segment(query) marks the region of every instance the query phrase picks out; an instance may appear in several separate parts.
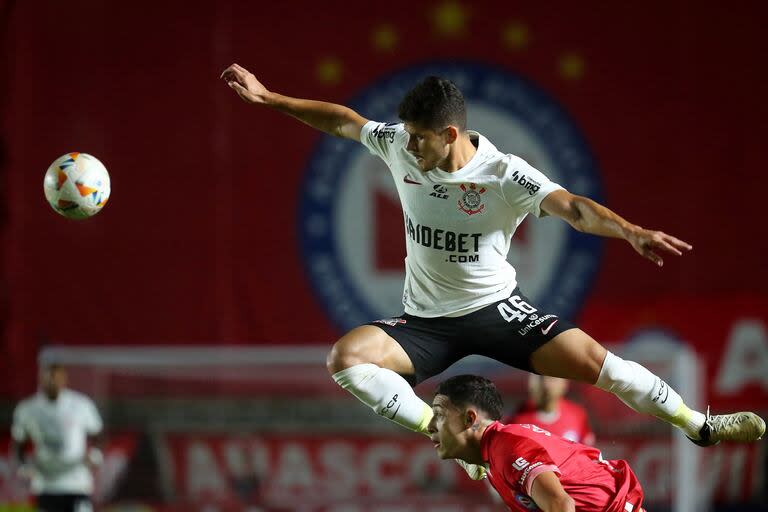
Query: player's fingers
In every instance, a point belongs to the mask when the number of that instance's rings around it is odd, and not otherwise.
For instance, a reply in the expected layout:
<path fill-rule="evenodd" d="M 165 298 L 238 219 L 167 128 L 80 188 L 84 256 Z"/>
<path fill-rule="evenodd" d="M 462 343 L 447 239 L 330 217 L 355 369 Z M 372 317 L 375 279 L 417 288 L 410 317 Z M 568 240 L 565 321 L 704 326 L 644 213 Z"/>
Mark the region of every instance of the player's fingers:
<path fill-rule="evenodd" d="M 236 80 L 242 82 L 247 74 L 247 72 L 241 71 L 242 68 L 238 69 L 234 64 L 226 69 L 224 73 L 222 73 L 222 77 L 228 80 Z"/>
<path fill-rule="evenodd" d="M 666 241 L 662 239 L 662 240 L 656 242 L 655 246 L 666 251 L 679 256 L 683 253 L 678 249 Z"/>
<path fill-rule="evenodd" d="M 230 65 L 222 72 L 220 78 L 222 78 L 226 79 L 226 77 L 230 77 L 232 76 L 234 71 L 233 69 L 233 65 Z"/>
<path fill-rule="evenodd" d="M 688 250 L 692 250 L 692 245 L 677 238 L 670 235 L 665 235 L 665 240 L 672 245 L 679 249 Z"/>
<path fill-rule="evenodd" d="M 650 249 L 646 249 L 644 253 L 645 257 L 653 262 L 660 267 L 663 266 L 663 259 L 657 254 L 651 250 Z"/>
<path fill-rule="evenodd" d="M 246 101 L 249 101 L 248 93 L 247 89 L 237 82 L 232 81 L 227 84 L 233 89 L 234 89 L 241 98 Z"/>

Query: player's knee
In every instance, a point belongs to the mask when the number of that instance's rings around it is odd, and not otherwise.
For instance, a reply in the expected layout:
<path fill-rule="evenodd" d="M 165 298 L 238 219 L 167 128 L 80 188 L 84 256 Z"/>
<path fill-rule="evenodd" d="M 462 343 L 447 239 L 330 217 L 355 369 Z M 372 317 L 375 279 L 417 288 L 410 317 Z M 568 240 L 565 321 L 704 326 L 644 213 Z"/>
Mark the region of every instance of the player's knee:
<path fill-rule="evenodd" d="M 356 365 L 374 362 L 369 357 L 365 357 L 364 354 L 345 338 L 342 338 L 335 343 L 329 352 L 326 359 L 326 366 L 330 376 Z"/>
<path fill-rule="evenodd" d="M 603 346 L 589 337 L 585 337 L 584 342 L 580 348 L 580 353 L 574 362 L 572 370 L 574 374 L 572 378 L 576 380 L 594 385 L 598 381 L 607 351 Z"/>
<path fill-rule="evenodd" d="M 347 357 L 337 341 L 328 353 L 326 359 L 326 366 L 329 373 L 331 375 L 350 367 L 348 364 L 349 362 Z"/>
<path fill-rule="evenodd" d="M 584 370 L 585 374 L 583 380 L 592 384 L 597 383 L 605 359 L 607 354 L 607 350 L 603 346 L 598 343 L 595 343 L 590 345 L 587 351 L 587 358 Z"/>

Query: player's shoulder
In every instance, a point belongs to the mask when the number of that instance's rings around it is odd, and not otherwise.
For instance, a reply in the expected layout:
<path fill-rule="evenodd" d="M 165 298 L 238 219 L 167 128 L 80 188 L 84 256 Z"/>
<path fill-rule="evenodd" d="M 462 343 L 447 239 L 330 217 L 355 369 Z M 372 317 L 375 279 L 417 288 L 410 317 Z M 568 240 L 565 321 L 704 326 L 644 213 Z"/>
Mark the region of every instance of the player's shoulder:
<path fill-rule="evenodd" d="M 522 423 L 510 423 L 506 424 L 498 422 L 492 432 L 492 436 L 495 440 L 507 443 L 516 442 L 520 442 L 531 437 L 531 432 L 530 425 Z"/>
<path fill-rule="evenodd" d="M 479 133 L 480 143 L 478 149 L 481 154 L 482 162 L 480 166 L 484 175 L 490 175 L 500 183 L 513 177 L 515 172 L 519 173 L 524 171 L 530 166 L 522 158 L 510 153 L 504 153 L 499 150 L 487 139 Z"/>
<path fill-rule="evenodd" d="M 537 453 L 544 448 L 544 440 L 530 429 L 530 425 L 526 424 L 501 424 L 492 432 L 487 441 L 487 448 L 489 453 L 493 453 L 498 464 L 511 458 L 513 460 L 518 457 L 527 453 Z"/>
<path fill-rule="evenodd" d="M 502 153 L 499 157 L 499 168 L 504 176 L 513 176 L 515 172 L 521 173 L 526 171 L 532 167 L 526 160 L 521 157 L 511 153 Z"/>
<path fill-rule="evenodd" d="M 67 401 L 73 403 L 80 405 L 94 405 L 93 400 L 86 394 L 76 390 L 70 389 L 65 389 L 61 391 L 61 397 Z"/>
<path fill-rule="evenodd" d="M 39 395 L 35 394 L 21 400 L 16 406 L 14 410 L 14 415 L 19 416 L 27 414 L 33 409 L 35 408 L 39 401 Z"/>
<path fill-rule="evenodd" d="M 516 436 L 528 437 L 532 434 L 532 425 L 528 423 L 519 423 L 507 424 L 501 429 L 505 434 L 518 435 Z"/>

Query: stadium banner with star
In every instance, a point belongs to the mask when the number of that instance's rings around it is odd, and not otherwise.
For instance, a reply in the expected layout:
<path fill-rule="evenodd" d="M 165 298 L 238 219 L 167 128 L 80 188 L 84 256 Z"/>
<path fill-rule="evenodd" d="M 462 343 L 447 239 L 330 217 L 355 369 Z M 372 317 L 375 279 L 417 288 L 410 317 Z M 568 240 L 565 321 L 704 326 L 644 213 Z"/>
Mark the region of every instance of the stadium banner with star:
<path fill-rule="evenodd" d="M 358 145 L 322 135 L 278 113 L 242 103 L 217 77 L 228 64 L 238 61 L 276 92 L 349 104 L 367 117 L 395 122 L 397 101 L 420 77 L 432 73 L 451 77 L 466 92 L 471 126 L 483 132 L 503 150 L 517 153 L 573 191 L 594 197 L 641 226 L 663 230 L 691 243 L 695 250 L 658 268 L 638 256 L 625 242 L 593 240 L 552 219 L 525 221 L 509 254 L 528 296 L 578 321 L 599 340 L 619 341 L 645 325 L 675 330 L 707 358 L 712 399 L 768 409 L 768 376 L 766 238 L 761 225 L 765 129 L 768 68 L 760 65 L 764 6 L 742 4 L 726 9 L 687 0 L 657 9 L 621 4 L 525 4 L 447 0 L 416 2 L 405 10 L 386 3 L 259 3 L 222 0 L 214 3 L 162 2 L 144 10 L 132 4 L 73 2 L 14 2 L 6 14 L 2 121 L 3 267 L 0 294 L 4 376 L 0 393 L 16 398 L 32 390 L 38 349 L 51 344 L 108 345 L 329 344 L 353 324 L 398 314 L 403 274 L 402 218 L 387 169 Z M 112 176 L 113 196 L 99 216 L 76 225 L 54 215 L 44 202 L 41 183 L 47 165 L 66 151 L 86 151 L 102 159 Z M 748 379 L 713 373 L 732 348 L 733 373 L 746 367 Z"/>

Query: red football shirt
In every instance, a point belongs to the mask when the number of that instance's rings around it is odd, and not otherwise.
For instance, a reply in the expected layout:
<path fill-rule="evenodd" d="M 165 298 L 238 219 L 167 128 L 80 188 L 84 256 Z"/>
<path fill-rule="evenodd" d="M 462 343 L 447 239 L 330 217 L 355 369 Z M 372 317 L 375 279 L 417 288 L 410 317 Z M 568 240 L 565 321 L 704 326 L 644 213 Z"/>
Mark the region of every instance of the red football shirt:
<path fill-rule="evenodd" d="M 554 435 L 538 426 L 526 424 L 514 424 L 506 425 L 495 421 L 484 432 L 481 443 L 483 459 L 488 462 L 490 467 L 488 479 L 507 505 L 514 511 L 529 511 L 538 509 L 530 496 L 532 485 L 536 477 L 547 470 L 557 473 L 565 490 L 575 502 L 577 510 L 584 512 L 640 512 L 643 496 L 642 489 L 638 480 L 625 460 L 604 461 L 596 448 L 576 443 Z"/>
<path fill-rule="evenodd" d="M 538 411 L 534 403 L 529 400 L 514 414 L 506 418 L 502 419 L 502 423 L 509 424 L 515 423 L 522 424 L 533 424 L 545 429 L 555 435 L 583 444 L 595 445 L 595 436 L 589 424 L 587 411 L 580 405 L 564 398 L 559 401 L 557 412 L 551 414 Z"/>

